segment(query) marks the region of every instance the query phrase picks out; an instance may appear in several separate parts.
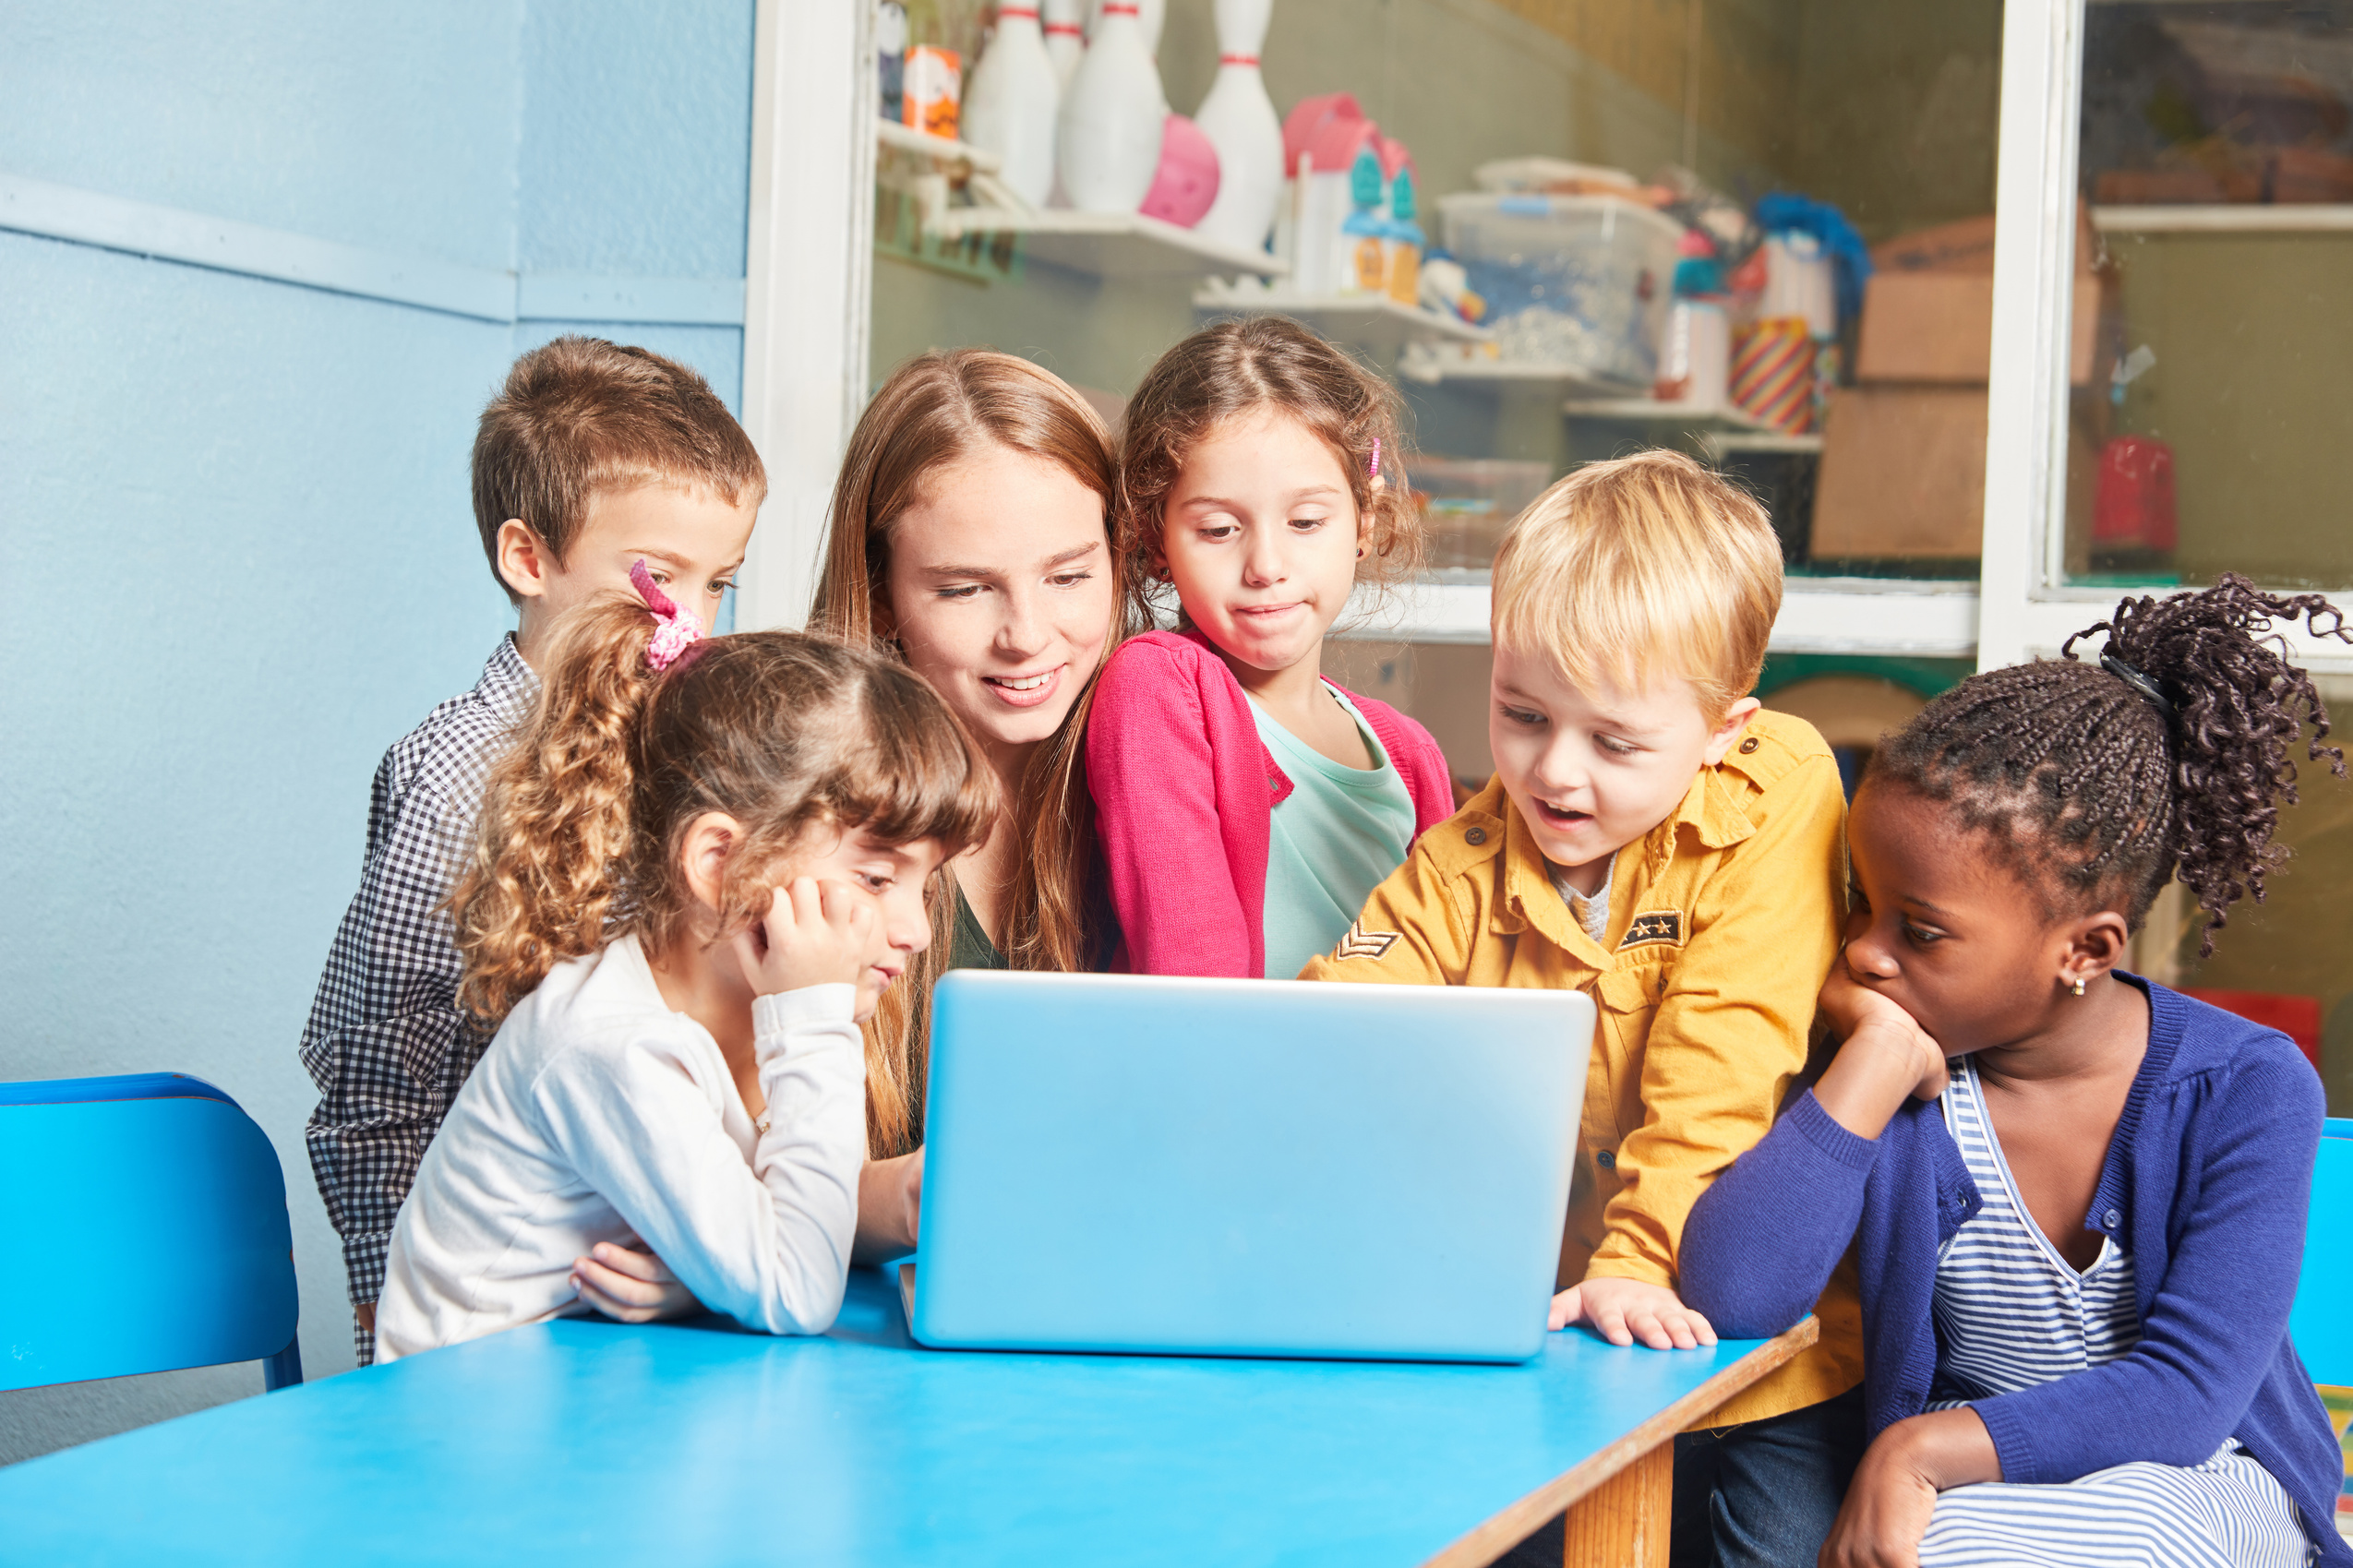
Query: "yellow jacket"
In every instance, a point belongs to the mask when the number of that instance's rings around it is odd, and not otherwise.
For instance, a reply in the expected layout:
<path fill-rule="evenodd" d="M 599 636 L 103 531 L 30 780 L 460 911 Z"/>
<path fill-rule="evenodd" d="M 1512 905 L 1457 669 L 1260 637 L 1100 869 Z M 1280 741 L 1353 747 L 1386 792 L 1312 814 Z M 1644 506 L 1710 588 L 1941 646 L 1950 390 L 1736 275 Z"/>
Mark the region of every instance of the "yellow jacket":
<path fill-rule="evenodd" d="M 1843 791 L 1831 751 L 1806 722 L 1759 712 L 1719 766 L 1701 770 L 1668 820 L 1619 852 L 1611 879 L 1605 941 L 1596 944 L 1571 916 L 1529 830 L 1497 781 L 1418 840 L 1404 865 L 1377 888 L 1334 954 L 1310 961 L 1302 979 L 1577 988 L 1595 998 L 1598 1016 L 1558 1279 L 1563 1287 L 1593 1274 L 1676 1285 L 1676 1251 L 1687 1215 L 1708 1184 L 1768 1131 L 1793 1081 L 1805 1070 L 1817 994 L 1838 948 L 1846 904 Z M 1850 1259 L 1822 1296 L 1819 1345 L 1735 1399 L 1711 1425 L 1761 1418 L 1837 1395 L 1862 1381 L 1859 1309 Z"/>

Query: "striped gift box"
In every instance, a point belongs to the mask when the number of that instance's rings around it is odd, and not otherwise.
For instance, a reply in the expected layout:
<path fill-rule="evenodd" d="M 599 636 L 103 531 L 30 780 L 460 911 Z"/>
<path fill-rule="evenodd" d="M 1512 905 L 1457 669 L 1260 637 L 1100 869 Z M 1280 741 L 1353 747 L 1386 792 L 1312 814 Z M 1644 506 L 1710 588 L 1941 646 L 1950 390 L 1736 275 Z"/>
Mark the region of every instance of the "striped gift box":
<path fill-rule="evenodd" d="M 1768 317 L 1747 328 L 1735 338 L 1729 377 L 1730 396 L 1737 408 L 1767 425 L 1788 435 L 1807 434 L 1814 427 L 1815 346 L 1804 317 Z"/>

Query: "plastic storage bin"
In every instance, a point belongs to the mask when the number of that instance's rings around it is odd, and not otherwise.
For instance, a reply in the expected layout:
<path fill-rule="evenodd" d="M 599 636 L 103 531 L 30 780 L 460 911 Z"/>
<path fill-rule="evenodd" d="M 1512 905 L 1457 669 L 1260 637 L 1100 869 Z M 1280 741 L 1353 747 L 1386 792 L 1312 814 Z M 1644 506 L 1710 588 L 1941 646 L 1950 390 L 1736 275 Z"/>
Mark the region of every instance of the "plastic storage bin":
<path fill-rule="evenodd" d="M 1487 301 L 1499 354 L 1506 360 L 1557 368 L 1567 377 L 1647 394 L 1657 374 L 1658 350 L 1665 329 L 1680 227 L 1647 207 L 1615 197 L 1472 192 L 1445 196 L 1439 201 L 1447 249 L 1466 269 L 1471 288 Z"/>
<path fill-rule="evenodd" d="M 1555 474 L 1545 462 L 1497 460 L 1461 460 L 1423 456 L 1412 461 L 1408 473 L 1416 503 L 1424 514 L 1430 570 L 1440 573 L 1488 571 L 1506 529 L 1551 484 Z"/>

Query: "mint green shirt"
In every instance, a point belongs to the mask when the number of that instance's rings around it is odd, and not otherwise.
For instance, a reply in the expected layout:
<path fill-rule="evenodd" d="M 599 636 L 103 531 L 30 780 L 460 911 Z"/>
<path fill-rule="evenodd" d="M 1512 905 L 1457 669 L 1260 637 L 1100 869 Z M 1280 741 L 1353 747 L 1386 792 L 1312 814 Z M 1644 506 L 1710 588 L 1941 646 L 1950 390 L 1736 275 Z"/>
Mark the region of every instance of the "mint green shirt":
<path fill-rule="evenodd" d="M 1272 808 L 1264 919 L 1267 978 L 1292 979 L 1310 958 L 1330 951 L 1352 925 L 1373 890 L 1402 863 L 1412 840 L 1417 813 L 1409 789 L 1354 705 L 1327 685 L 1333 699 L 1351 714 L 1376 767 L 1363 770 L 1335 763 L 1301 741 L 1252 700 L 1259 736 L 1293 786 L 1291 794 Z"/>

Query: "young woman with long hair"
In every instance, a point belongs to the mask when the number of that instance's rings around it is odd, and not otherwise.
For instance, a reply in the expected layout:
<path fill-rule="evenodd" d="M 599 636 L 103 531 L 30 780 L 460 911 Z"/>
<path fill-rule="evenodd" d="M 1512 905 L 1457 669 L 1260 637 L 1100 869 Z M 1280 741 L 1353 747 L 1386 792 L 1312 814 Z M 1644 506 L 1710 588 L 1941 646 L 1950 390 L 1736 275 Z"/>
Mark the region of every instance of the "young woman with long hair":
<path fill-rule="evenodd" d="M 899 658 L 942 694 L 998 776 L 1004 804 L 986 838 L 951 865 L 932 905 L 933 942 L 865 1027 L 910 1070 L 903 1097 L 869 1092 L 869 1167 L 860 1192 L 859 1256 L 872 1260 L 912 1249 L 918 1224 L 930 991 L 940 973 L 955 966 L 1068 971 L 1101 967 L 1115 936 L 1096 862 L 1092 803 L 1084 779 L 1082 740 L 1095 679 L 1111 648 L 1150 626 L 1140 569 L 1111 552 L 1107 520 L 1118 476 L 1112 436 L 1085 399 L 1050 372 L 1013 355 L 971 349 L 921 355 L 900 367 L 878 392 L 854 432 L 837 484 L 811 628 Z"/>

